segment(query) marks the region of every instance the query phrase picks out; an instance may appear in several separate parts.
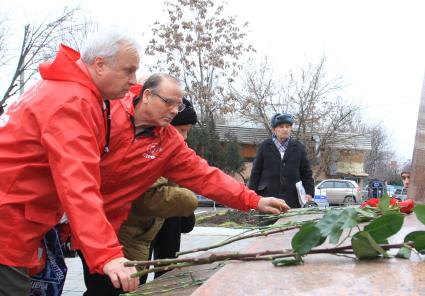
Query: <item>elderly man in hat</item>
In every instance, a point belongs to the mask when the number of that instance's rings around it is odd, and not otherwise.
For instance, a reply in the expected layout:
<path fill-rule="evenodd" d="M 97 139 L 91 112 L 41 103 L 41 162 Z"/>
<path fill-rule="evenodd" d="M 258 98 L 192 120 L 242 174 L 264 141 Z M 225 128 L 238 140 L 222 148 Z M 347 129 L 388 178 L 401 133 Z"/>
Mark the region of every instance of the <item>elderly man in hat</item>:
<path fill-rule="evenodd" d="M 257 151 L 250 177 L 249 187 L 260 195 L 265 196 L 274 196 L 284 200 L 292 208 L 300 208 L 300 204 L 295 183 L 301 181 L 306 193 L 306 200 L 311 202 L 314 191 L 314 182 L 310 165 L 304 145 L 291 137 L 292 127 L 295 119 L 290 114 L 284 113 L 278 113 L 271 118 L 272 137 L 262 142 Z"/>

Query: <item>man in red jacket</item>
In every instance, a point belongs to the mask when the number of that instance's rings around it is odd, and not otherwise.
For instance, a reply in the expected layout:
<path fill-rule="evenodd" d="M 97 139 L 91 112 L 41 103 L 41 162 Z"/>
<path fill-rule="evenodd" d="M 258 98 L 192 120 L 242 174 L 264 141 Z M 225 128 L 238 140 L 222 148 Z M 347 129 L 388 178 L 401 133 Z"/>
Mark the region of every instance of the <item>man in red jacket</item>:
<path fill-rule="evenodd" d="M 0 295 L 29 295 L 28 269 L 39 265 L 42 251 L 39 247 L 46 232 L 58 223 L 61 217 L 66 213 L 74 236 L 78 239 L 82 252 L 94 271 L 108 275 L 115 287 L 121 287 L 126 291 L 135 290 L 138 281 L 129 277 L 136 269 L 123 267 L 124 258 L 121 247 L 114 238 L 103 236 L 105 232 L 115 232 L 105 216 L 100 188 L 100 156 L 106 151 L 109 128 L 107 113 L 108 100 L 123 98 L 132 85 L 136 83 L 135 73 L 139 64 L 139 54 L 134 42 L 120 34 L 99 32 L 87 39 L 81 54 L 62 44 L 54 61 L 41 64 L 39 70 L 42 79 L 22 95 L 0 118 L 0 217 Z"/>
<path fill-rule="evenodd" d="M 284 201 L 272 197 L 262 198 L 243 184 L 216 168 L 209 166 L 207 162 L 190 149 L 180 134 L 170 123 L 179 111 L 184 109 L 182 87 L 177 79 L 167 74 L 154 74 L 145 81 L 142 90 L 140 85 L 133 87 L 130 93 L 122 100 L 111 102 L 112 125 L 110 147 L 111 153 L 106 154 L 101 160 L 101 192 L 104 198 L 104 207 L 106 216 L 117 233 L 129 213 L 133 201 L 140 196 L 162 175 L 182 186 L 227 206 L 245 211 L 252 209 L 257 209 L 263 212 L 276 214 L 287 211 L 288 207 Z M 96 270 L 90 269 L 90 263 L 84 255 L 82 259 L 85 272 L 85 279 L 87 290 L 83 295 L 119 295 L 120 291 L 114 288 L 105 277 Z M 104 231 L 101 224 L 97 225 L 92 224 L 93 228 L 104 236 L 115 240 L 119 244 L 115 233 Z M 79 237 L 75 237 L 74 246 L 79 249 Z"/>

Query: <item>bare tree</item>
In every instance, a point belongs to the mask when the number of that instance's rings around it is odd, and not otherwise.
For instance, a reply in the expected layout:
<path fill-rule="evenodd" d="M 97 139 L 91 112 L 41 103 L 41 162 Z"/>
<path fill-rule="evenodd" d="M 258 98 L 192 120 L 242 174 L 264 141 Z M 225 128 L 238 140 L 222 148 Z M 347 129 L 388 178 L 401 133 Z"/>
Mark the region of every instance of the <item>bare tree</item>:
<path fill-rule="evenodd" d="M 245 73 L 244 84 L 245 95 L 243 91 L 236 94 L 239 99 L 240 111 L 242 117 L 261 124 L 271 132 L 269 119 L 275 112 L 289 112 L 295 117 L 294 136 L 305 143 L 310 156 L 318 166 L 315 172 L 315 178 L 323 171 L 329 171 L 330 165 L 336 161 L 336 149 L 341 142 L 350 143 L 350 138 L 357 135 L 348 133 L 353 131 L 359 119 L 359 106 L 343 100 L 340 94 L 344 87 L 342 77 L 330 78 L 325 69 L 326 58 L 322 57 L 317 65 L 310 65 L 300 69 L 299 73 L 290 72 L 287 78 L 280 80 L 272 76 L 273 72 L 266 58 L 257 69 L 251 69 Z"/>
<path fill-rule="evenodd" d="M 7 18 L 4 14 L 0 13 L 0 67 L 4 66 L 7 62 L 7 42 L 6 42 L 9 29 L 8 25 Z"/>
<path fill-rule="evenodd" d="M 269 119 L 271 115 L 283 110 L 287 111 L 289 99 L 282 90 L 282 85 L 278 83 L 276 77 L 274 77 L 274 71 L 267 56 L 264 56 L 258 65 L 254 61 L 254 59 L 250 59 L 246 68 L 242 83 L 242 92 L 231 86 L 232 91 L 236 101 L 237 101 L 243 119 L 248 122 L 263 125 L 269 132 L 271 135 L 271 128 Z"/>
<path fill-rule="evenodd" d="M 389 139 L 382 126 L 378 125 L 371 128 L 365 128 L 371 135 L 371 144 L 372 148 L 367 155 L 365 165 L 365 170 L 371 177 L 381 179 L 381 180 L 385 179 L 389 180 L 394 179 L 394 170 L 389 165 L 390 162 L 394 155 L 394 152 L 387 148 L 391 146 L 389 144 Z"/>
<path fill-rule="evenodd" d="M 93 20 L 90 16 L 83 11 L 78 11 L 78 13 L 75 13 L 69 17 L 66 21 L 60 24 L 61 29 L 59 31 L 61 34 L 57 37 L 61 42 L 73 48 L 78 51 L 81 51 L 82 45 L 88 35 L 93 32 L 97 31 L 99 27 L 97 22 Z"/>
<path fill-rule="evenodd" d="M 248 25 L 238 26 L 234 16 L 223 16 L 224 5 L 217 6 L 213 0 L 177 0 L 173 3 L 166 1 L 166 9 L 169 19 L 169 23 L 163 23 L 155 22 L 153 30 L 153 37 L 146 50 L 147 54 L 158 56 L 158 62 L 153 68 L 167 71 L 179 77 L 184 81 L 188 97 L 199 108 L 201 121 L 205 121 L 215 111 L 226 113 L 234 110 L 234 99 L 224 86 L 232 83 L 242 68 L 239 59 L 245 52 L 253 51 L 252 46 L 243 44 L 246 33 L 242 30 Z"/>
<path fill-rule="evenodd" d="M 66 6 L 60 16 L 51 20 L 47 18 L 40 22 L 35 21 L 31 23 L 24 25 L 23 35 L 15 69 L 8 86 L 0 102 L 0 104 L 4 104 L 7 99 L 22 91 L 26 83 L 34 77 L 37 73 L 39 63 L 52 58 L 57 51 L 58 44 L 65 39 L 66 40 L 65 36 L 76 36 L 78 30 L 86 29 L 87 25 L 86 19 L 82 19 L 79 24 L 73 17 L 81 10 L 78 8 L 68 8 Z"/>

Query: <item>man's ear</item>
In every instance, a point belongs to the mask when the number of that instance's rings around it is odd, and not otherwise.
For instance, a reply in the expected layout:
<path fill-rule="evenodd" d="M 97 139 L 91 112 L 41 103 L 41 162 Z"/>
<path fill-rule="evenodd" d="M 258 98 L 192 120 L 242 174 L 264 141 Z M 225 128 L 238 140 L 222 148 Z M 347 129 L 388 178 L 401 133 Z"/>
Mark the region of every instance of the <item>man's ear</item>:
<path fill-rule="evenodd" d="M 94 67 L 95 70 L 97 75 L 101 76 L 105 71 L 106 62 L 104 58 L 99 56 L 97 56 L 94 61 L 93 63 Z"/>
<path fill-rule="evenodd" d="M 142 101 L 143 103 L 147 103 L 152 93 L 150 89 L 148 88 L 144 90 L 142 97 Z"/>

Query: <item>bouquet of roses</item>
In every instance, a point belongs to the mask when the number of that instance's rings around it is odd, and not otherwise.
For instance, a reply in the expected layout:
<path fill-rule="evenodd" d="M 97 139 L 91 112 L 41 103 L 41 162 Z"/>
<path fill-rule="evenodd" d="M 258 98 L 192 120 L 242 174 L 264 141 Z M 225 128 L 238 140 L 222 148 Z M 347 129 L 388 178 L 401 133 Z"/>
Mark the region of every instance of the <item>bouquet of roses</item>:
<path fill-rule="evenodd" d="M 403 201 L 399 201 L 393 197 L 390 200 L 388 207 L 394 209 L 398 209 L 401 211 L 400 212 L 408 214 L 412 212 L 415 205 L 413 200 L 409 198 Z M 363 202 L 361 205 L 362 208 L 368 206 L 372 207 L 377 208 L 380 201 L 378 198 L 372 198 Z"/>

